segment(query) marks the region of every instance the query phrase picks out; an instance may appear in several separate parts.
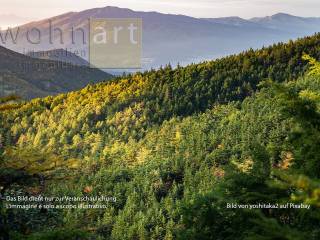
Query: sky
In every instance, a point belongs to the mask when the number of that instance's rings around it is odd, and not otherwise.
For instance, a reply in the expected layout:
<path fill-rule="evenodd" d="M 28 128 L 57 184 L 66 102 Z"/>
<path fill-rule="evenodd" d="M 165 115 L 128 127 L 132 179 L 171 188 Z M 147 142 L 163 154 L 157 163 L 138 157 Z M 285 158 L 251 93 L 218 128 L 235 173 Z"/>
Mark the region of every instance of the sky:
<path fill-rule="evenodd" d="M 214 17 L 237 16 L 245 18 L 268 16 L 277 13 L 282 12 L 300 16 L 313 16 L 320 17 L 320 0 L 110 0 L 108 1 L 102 0 L 29 0 L 0 0 L 0 27 L 12 24 L 19 24 L 33 20 L 37 20 L 50 17 L 72 11 L 79 11 L 96 7 L 115 6 L 133 9 L 143 11 L 156 11 L 164 13 L 182 14 L 197 17 Z M 13 21 L 15 15 L 20 20 Z"/>

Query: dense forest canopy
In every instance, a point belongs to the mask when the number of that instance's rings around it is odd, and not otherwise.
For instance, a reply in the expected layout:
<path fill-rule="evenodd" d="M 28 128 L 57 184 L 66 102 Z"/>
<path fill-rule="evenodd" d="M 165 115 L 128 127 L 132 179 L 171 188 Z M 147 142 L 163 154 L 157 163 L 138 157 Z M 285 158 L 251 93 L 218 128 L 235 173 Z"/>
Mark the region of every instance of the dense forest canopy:
<path fill-rule="evenodd" d="M 2 100 L 0 107 L 1 126 L 0 130 L 1 150 L 0 186 L 2 195 L 92 196 L 114 196 L 118 200 L 109 203 L 107 209 L 50 209 L 44 212 L 37 209 L 22 210 L 2 208 L 0 225 L 6 239 L 220 239 L 316 239 L 320 239 L 319 222 L 320 186 L 318 182 L 320 171 L 319 151 L 320 137 L 320 67 L 316 59 L 320 59 L 320 34 L 309 37 L 243 53 L 217 60 L 173 69 L 169 66 L 156 70 L 120 77 L 109 82 L 89 86 L 79 91 L 25 102 L 12 98 Z M 309 205 L 310 209 L 228 209 L 228 204 L 256 204 L 261 203 L 284 204 L 288 202 Z"/>

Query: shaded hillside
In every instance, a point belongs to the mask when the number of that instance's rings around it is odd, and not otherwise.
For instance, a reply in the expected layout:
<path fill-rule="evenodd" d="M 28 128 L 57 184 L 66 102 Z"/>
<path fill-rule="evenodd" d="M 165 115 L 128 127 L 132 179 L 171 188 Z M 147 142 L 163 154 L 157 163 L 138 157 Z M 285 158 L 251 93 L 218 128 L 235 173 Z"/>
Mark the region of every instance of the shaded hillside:
<path fill-rule="evenodd" d="M 84 87 L 89 84 L 100 82 L 109 79 L 111 75 L 96 69 L 91 69 L 91 68 L 72 65 L 61 62 L 35 59 L 12 51 L 4 48 L 0 46 L 0 95 L 8 95 L 14 93 L 20 95 L 24 98 L 28 98 L 41 97 L 76 90 Z"/>

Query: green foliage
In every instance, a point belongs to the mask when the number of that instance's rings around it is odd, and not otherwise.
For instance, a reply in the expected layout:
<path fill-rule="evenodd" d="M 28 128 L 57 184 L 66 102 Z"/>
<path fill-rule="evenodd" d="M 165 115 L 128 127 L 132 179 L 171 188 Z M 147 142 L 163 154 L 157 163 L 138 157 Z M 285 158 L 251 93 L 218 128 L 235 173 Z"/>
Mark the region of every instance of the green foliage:
<path fill-rule="evenodd" d="M 318 58 L 319 34 L 312 37 L 255 51 L 251 50 L 236 56 L 232 56 L 219 60 L 173 69 L 169 66 L 162 69 L 122 77 L 106 83 L 90 86 L 78 91 L 19 104 L 19 108 L 0 112 L 3 153 L 1 179 L 13 179 L 6 186 L 3 194 L 22 193 L 32 195 L 31 186 L 44 195 L 93 196 L 100 195 L 117 197 L 117 201 L 108 203 L 108 209 L 76 209 L 54 210 L 43 213 L 36 211 L 24 213 L 8 210 L 3 213 L 5 217 L 11 216 L 11 222 L 2 223 L 11 236 L 19 234 L 27 239 L 69 238 L 69 229 L 80 229 L 98 239 L 231 239 L 302 239 L 306 236 L 315 240 L 320 238 L 319 213 L 319 187 L 316 180 L 319 176 L 319 137 L 320 77 L 316 74 L 318 66 L 316 62 L 311 61 L 313 74 L 304 76 L 307 64 L 300 58 L 304 52 Z M 246 204 L 273 203 L 283 204 L 290 201 L 298 203 L 310 203 L 313 210 L 293 209 L 227 209 L 228 203 Z M 41 186 L 31 177 L 35 175 L 45 179 L 45 188 Z M 52 232 L 47 229 L 59 229 Z"/>
<path fill-rule="evenodd" d="M 318 76 L 320 75 L 320 63 L 314 58 L 308 55 L 303 55 L 302 59 L 308 61 L 311 66 L 310 65 L 310 69 L 308 73 L 309 76 L 315 75 Z"/>
<path fill-rule="evenodd" d="M 197 200 L 187 204 L 182 210 L 184 228 L 179 231 L 182 238 L 199 239 L 283 239 L 291 240 L 308 238 L 317 240 L 320 236 L 319 225 L 320 212 L 319 205 L 319 183 L 315 180 L 310 179 L 310 177 L 318 178 L 319 162 L 319 143 L 318 139 L 320 123 L 317 107 L 319 103 L 299 93 L 312 90 L 308 87 L 301 90 L 301 81 L 305 83 L 309 80 L 315 93 L 319 92 L 319 84 L 316 91 L 313 77 L 286 84 L 279 84 L 269 83 L 269 87 L 263 90 L 257 95 L 257 99 L 267 93 L 272 96 L 273 106 L 284 117 L 289 119 L 291 127 L 282 145 L 288 152 L 282 155 L 281 161 L 273 161 L 269 152 L 274 152 L 274 147 L 270 148 L 270 141 L 267 146 L 261 145 L 255 135 L 253 145 L 246 141 L 246 148 L 252 157 L 253 164 L 249 169 L 244 171 L 243 165 L 235 164 L 226 168 L 227 173 L 222 181 L 217 184 L 213 192 L 203 198 L 200 202 Z M 260 203 L 283 204 L 289 203 L 301 203 L 311 205 L 310 210 L 285 208 L 281 209 L 255 210 L 239 209 L 225 210 L 225 206 L 231 203 L 240 204 L 255 204 Z M 216 219 L 229 220 L 220 224 Z M 232 229 L 230 233 L 225 234 L 225 229 Z M 213 217 L 220 211 L 220 217 Z M 221 231 L 215 230 L 217 227 Z"/>

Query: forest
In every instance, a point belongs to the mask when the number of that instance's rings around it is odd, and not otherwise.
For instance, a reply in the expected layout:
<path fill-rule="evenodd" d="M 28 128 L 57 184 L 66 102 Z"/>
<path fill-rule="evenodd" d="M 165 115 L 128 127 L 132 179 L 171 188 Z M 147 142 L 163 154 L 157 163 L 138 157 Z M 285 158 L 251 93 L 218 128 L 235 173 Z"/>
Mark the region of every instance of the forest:
<path fill-rule="evenodd" d="M 72 92 L 26 101 L 12 95 L 0 100 L 0 189 L 2 198 L 0 202 L 0 240 L 25 239 L 29 240 L 46 239 L 112 239 L 116 240 L 153 239 L 275 240 L 320 239 L 320 79 L 320 33 L 312 36 L 255 50 L 251 49 L 240 54 L 184 67 L 171 68 L 170 64 L 157 70 L 125 75 Z M 105 208 L 55 208 L 51 200 L 53 196 L 90 199 L 85 204 L 100 205 L 99 196 L 111 197 Z M 34 197 L 41 196 L 50 200 L 43 203 L 47 208 L 22 209 L 8 208 L 8 199 L 21 196 Z M 24 203 L 22 199 L 11 204 Z"/>

